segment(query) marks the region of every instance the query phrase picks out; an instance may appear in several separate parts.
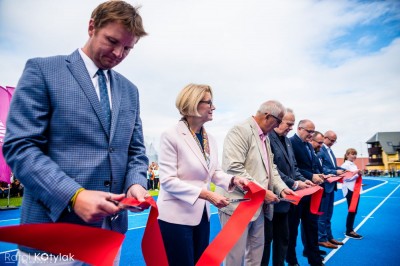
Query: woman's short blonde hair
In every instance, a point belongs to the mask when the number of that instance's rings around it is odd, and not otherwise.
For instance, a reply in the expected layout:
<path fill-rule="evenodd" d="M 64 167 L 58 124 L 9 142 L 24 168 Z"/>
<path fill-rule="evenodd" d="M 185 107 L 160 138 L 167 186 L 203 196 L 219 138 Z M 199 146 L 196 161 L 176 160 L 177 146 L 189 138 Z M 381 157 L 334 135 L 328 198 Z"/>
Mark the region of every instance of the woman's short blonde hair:
<path fill-rule="evenodd" d="M 199 103 L 207 92 L 211 94 L 211 101 L 213 97 L 211 86 L 199 84 L 193 84 L 191 83 L 184 87 L 181 91 L 177 97 L 176 102 L 176 106 L 182 116 L 186 117 L 189 116 L 193 116 L 200 117 L 200 114 L 196 111 Z"/>

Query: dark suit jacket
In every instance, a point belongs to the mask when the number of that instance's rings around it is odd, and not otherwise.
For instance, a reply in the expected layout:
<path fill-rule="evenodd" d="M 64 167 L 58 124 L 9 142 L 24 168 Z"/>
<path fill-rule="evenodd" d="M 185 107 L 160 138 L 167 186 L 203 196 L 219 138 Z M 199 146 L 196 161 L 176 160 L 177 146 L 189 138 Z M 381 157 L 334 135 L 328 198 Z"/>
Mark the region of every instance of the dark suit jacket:
<path fill-rule="evenodd" d="M 126 193 L 129 187 L 135 183 L 147 187 L 146 174 L 148 162 L 145 152 L 141 120 L 139 114 L 139 100 L 137 87 L 116 71 L 110 70 L 110 78 L 112 90 L 112 121 L 110 134 L 106 128 L 105 118 L 93 84 L 78 50 L 70 55 L 29 59 L 13 96 L 3 150 L 5 158 L 16 176 L 25 186 L 24 198 L 21 211 L 21 223 L 67 222 L 87 225 L 73 212 L 68 211 L 67 205 L 78 188 L 116 193 Z M 127 229 L 127 215 L 126 211 L 111 223 L 111 229 L 124 233 Z M 101 228 L 102 221 L 88 225 Z"/>
<path fill-rule="evenodd" d="M 318 174 L 322 173 L 320 165 L 317 158 L 314 153 L 312 145 L 309 143 L 304 143 L 296 133 L 295 135 L 290 138 L 292 144 L 293 150 L 298 167 L 301 174 L 307 179 L 312 180 L 313 174 Z M 311 152 L 311 159 L 307 150 L 306 146 L 307 144 Z"/>
<path fill-rule="evenodd" d="M 286 184 L 289 188 L 293 187 L 295 181 L 299 180 L 304 181 L 306 180 L 302 175 L 297 167 L 295 158 L 289 138 L 285 137 L 284 138 L 287 151 L 282 144 L 277 133 L 273 129 L 268 135 L 270 141 L 271 149 L 274 155 L 274 162 L 276 165 L 281 178 Z M 274 206 L 274 212 L 287 212 L 290 207 L 290 203 L 284 202 L 280 202 Z"/>

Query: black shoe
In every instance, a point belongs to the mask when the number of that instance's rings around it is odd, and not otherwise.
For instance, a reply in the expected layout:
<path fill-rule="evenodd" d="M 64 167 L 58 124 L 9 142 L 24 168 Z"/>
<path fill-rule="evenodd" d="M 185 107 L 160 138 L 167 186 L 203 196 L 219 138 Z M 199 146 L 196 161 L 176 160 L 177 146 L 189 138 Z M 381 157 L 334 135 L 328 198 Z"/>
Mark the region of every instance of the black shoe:
<path fill-rule="evenodd" d="M 360 240 L 364 237 L 360 235 L 353 231 L 349 232 L 351 233 L 345 233 L 345 236 L 351 238 L 355 239 Z"/>
<path fill-rule="evenodd" d="M 319 250 L 319 256 L 320 254 L 323 261 L 324 257 L 321 255 L 327 255 L 327 252 L 323 250 Z M 307 255 L 308 257 L 307 252 L 303 251 L 303 257 L 307 257 Z"/>
<path fill-rule="evenodd" d="M 289 266 L 301 266 L 297 263 L 293 264 L 286 264 Z"/>

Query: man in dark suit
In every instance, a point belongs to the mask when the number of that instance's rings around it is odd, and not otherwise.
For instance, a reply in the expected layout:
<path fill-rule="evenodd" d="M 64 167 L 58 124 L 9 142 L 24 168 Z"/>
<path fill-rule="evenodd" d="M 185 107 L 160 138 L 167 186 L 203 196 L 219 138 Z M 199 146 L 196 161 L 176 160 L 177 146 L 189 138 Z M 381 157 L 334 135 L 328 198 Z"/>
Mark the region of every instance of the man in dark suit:
<path fill-rule="evenodd" d="M 311 181 L 304 178 L 300 173 L 297 167 L 290 141 L 287 135 L 293 128 L 295 121 L 295 115 L 291 109 L 286 109 L 286 112 L 279 126 L 269 133 L 268 136 L 270 140 L 271 149 L 274 155 L 274 162 L 281 177 L 287 186 L 293 190 L 299 190 L 314 185 Z M 271 246 L 271 242 L 273 243 L 272 250 L 272 261 L 274 266 L 282 266 L 284 265 L 289 239 L 289 233 L 288 214 L 290 207 L 291 209 L 290 203 L 282 201 L 274 205 L 274 213 L 272 221 L 264 219 L 265 246 L 261 265 L 265 266 L 269 265 Z"/>
<path fill-rule="evenodd" d="M 334 239 L 331 228 L 331 219 L 333 214 L 334 202 L 334 193 L 337 189 L 336 182 L 328 183 L 330 182 L 325 182 L 323 186 L 324 190 L 323 199 L 322 197 L 320 209 L 323 214 L 319 217 L 318 224 L 318 239 L 319 245 L 324 247 L 331 248 L 337 248 L 337 245 L 343 245 L 343 242 Z M 318 156 L 322 164 L 324 174 L 329 175 L 339 175 L 344 173 L 344 169 L 337 166 L 336 158 L 331 149 L 331 148 L 336 141 L 337 137 L 336 133 L 330 130 L 324 134 L 324 143 L 319 151 Z"/>
<path fill-rule="evenodd" d="M 30 59 L 27 63 L 12 100 L 3 150 L 7 162 L 25 187 L 21 216 L 21 224 L 65 222 L 104 228 L 123 233 L 127 230 L 127 213 L 114 203 L 126 197 L 134 197 L 141 201 L 149 195 L 146 189 L 146 173 L 148 162 L 145 151 L 139 107 L 138 89 L 126 78 L 112 69 L 122 61 L 142 36 L 146 35 L 142 24 L 142 20 L 136 9 L 124 1 L 109 1 L 99 5 L 93 12 L 88 27 L 89 39 L 82 49 L 78 49 L 70 55 Z M 38 252 L 30 248 L 20 246 L 20 251 L 31 253 Z"/>
<path fill-rule="evenodd" d="M 303 229 L 304 227 L 305 238 L 304 242 L 309 264 L 315 266 L 324 265 L 321 258 L 318 245 L 318 216 L 310 212 L 310 207 L 311 197 L 307 196 L 302 198 L 299 204 L 295 209 L 294 213 L 288 218 L 290 219 L 289 223 L 290 229 L 289 244 L 286 259 L 289 265 L 298 265 L 295 249 L 299 223 L 301 218 Z M 315 128 L 314 123 L 311 121 L 306 119 L 299 122 L 296 134 L 292 137 L 290 139 L 299 171 L 306 178 L 316 184 L 321 184 L 324 180 L 324 176 L 320 171 L 318 165 L 318 161 L 312 151 L 312 147 L 309 142 L 312 138 Z"/>
<path fill-rule="evenodd" d="M 310 142 L 313 148 L 314 158 L 317 160 L 318 164 L 319 168 L 318 166 L 320 172 L 323 172 L 322 165 L 322 163 L 317 154 L 322 146 L 323 144 L 324 137 L 323 134 L 318 131 L 314 131 L 312 139 Z M 304 233 L 304 229 L 302 225 L 301 230 L 301 235 L 303 243 L 304 248 L 303 253 L 304 256 L 307 256 L 308 250 L 307 252 L 305 241 L 306 237 Z M 326 251 L 322 250 L 320 250 L 320 254 L 322 255 L 326 255 L 327 254 Z M 324 184 L 320 185 L 323 186 L 323 185 Z"/>

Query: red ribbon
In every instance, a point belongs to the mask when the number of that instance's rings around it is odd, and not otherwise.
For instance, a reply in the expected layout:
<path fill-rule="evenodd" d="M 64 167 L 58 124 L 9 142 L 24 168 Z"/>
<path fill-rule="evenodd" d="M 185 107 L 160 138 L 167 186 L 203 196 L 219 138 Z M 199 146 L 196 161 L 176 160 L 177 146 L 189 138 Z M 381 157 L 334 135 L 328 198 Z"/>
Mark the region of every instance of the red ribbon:
<path fill-rule="evenodd" d="M 251 201 L 241 202 L 228 221 L 219 233 L 209 245 L 195 266 L 219 266 L 228 253 L 236 243 L 243 233 L 251 219 L 265 199 L 266 190 L 252 182 L 250 182 L 248 186 L 249 190 L 243 198 L 250 198 Z"/>
<path fill-rule="evenodd" d="M 351 212 L 356 212 L 356 208 L 359 200 L 361 190 L 362 180 L 362 176 L 360 173 L 358 177 L 356 180 L 352 197 L 350 206 L 348 211 Z"/>
<path fill-rule="evenodd" d="M 59 253 L 63 255 L 73 255 L 75 259 L 94 265 L 112 265 L 124 238 L 124 235 L 113 231 L 73 224 L 61 223 L 46 223 L 44 224 L 29 224 L 14 226 L 0 227 L 0 241 L 10 242 L 30 247 L 54 254 Z M 253 216 L 264 200 L 266 191 L 262 188 L 250 181 L 248 193 L 244 196 L 252 200 L 245 202 L 241 202 L 227 223 L 205 251 L 195 266 L 201 266 L 220 265 L 225 257 L 241 236 Z M 156 203 L 152 197 L 148 197 L 145 202 L 140 202 L 133 198 L 127 198 L 120 202 L 127 205 L 140 207 L 144 209 L 152 206 L 142 240 L 142 250 L 146 265 L 153 266 L 167 266 L 168 262 L 160 230 L 157 219 L 158 215 L 158 209 Z M 52 236 L 45 239 L 44 236 Z"/>
<path fill-rule="evenodd" d="M 112 265 L 116 256 L 125 237 L 123 234 L 109 230 L 73 224 L 63 223 L 44 223 L 42 224 L 28 224 L 13 226 L 0 227 L 0 241 L 13 243 L 37 249 L 54 254 L 59 254 L 67 256 L 70 258 L 94 265 Z"/>
<path fill-rule="evenodd" d="M 328 181 L 330 183 L 337 181 L 342 182 L 343 176 L 341 175 L 337 176 L 333 176 L 325 180 Z"/>
<path fill-rule="evenodd" d="M 313 186 L 311 187 L 299 190 L 296 191 L 297 196 L 295 195 L 286 195 L 285 199 L 286 198 L 289 199 L 294 200 L 293 204 L 298 205 L 302 197 L 309 195 L 311 195 L 311 197 L 310 212 L 317 215 L 321 215 L 324 213 L 320 212 L 319 213 L 319 208 L 321 200 L 323 193 L 323 188 L 319 186 Z"/>
<path fill-rule="evenodd" d="M 346 172 L 338 176 L 333 176 L 327 179 L 328 182 L 331 183 L 335 181 L 337 181 L 341 183 L 343 183 L 343 180 L 346 179 L 353 177 L 355 174 L 354 172 L 346 171 Z"/>
<path fill-rule="evenodd" d="M 141 247 L 142 245 L 142 253 L 147 266 L 168 266 L 168 262 L 161 233 L 157 219 L 158 215 L 158 209 L 156 203 L 152 197 L 148 197 L 145 202 L 140 202 L 133 198 L 127 198 L 120 202 L 123 204 L 140 207 L 146 209 L 150 206 L 152 207 L 148 218 L 143 237 Z"/>
<path fill-rule="evenodd" d="M 360 173 L 356 180 L 353 193 L 351 200 L 350 206 L 349 207 L 348 212 L 355 212 L 359 199 L 361 190 L 362 180 L 362 176 Z M 345 182 L 344 180 L 351 178 L 358 173 L 356 172 L 346 171 L 346 172 L 339 176 L 334 176 L 333 178 L 338 178 L 338 181 L 342 183 Z M 332 182 L 328 180 L 332 179 L 330 177 L 327 181 Z"/>
<path fill-rule="evenodd" d="M 43 224 L 29 224 L 16 226 L 0 227 L 0 241 L 10 242 L 30 247 L 51 253 L 60 253 L 64 255 L 72 254 L 76 259 L 94 265 L 113 265 L 114 260 L 124 238 L 124 235 L 113 231 L 79 225 L 63 223 L 48 223 Z M 168 262 L 162 238 L 157 219 L 158 215 L 158 209 L 156 203 L 152 197 L 148 197 L 145 202 L 140 202 L 134 198 L 126 198 L 121 201 L 123 205 L 138 207 L 145 209 L 152 207 L 150 212 L 142 241 L 142 248 L 143 256 L 147 266 L 167 266 Z M 38 239 L 44 239 L 44 241 L 38 241 Z M 46 235 L 52 237 L 44 238 Z"/>

